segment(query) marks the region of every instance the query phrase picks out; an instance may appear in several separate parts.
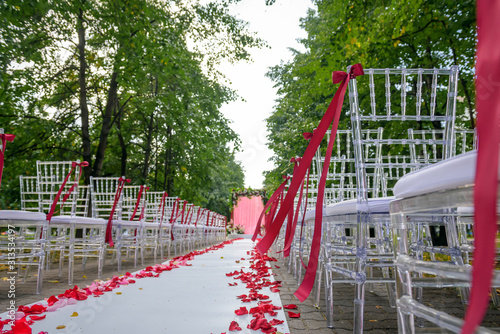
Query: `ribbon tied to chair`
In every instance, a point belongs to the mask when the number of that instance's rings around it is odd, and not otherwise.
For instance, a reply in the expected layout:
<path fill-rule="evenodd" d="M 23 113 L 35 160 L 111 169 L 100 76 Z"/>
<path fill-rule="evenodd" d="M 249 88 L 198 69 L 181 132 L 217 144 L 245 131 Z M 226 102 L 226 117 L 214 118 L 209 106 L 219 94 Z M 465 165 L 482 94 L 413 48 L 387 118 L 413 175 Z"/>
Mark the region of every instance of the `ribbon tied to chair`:
<path fill-rule="evenodd" d="M 475 332 L 476 328 L 482 321 L 488 307 L 490 287 L 495 266 L 497 225 L 498 160 L 499 154 L 500 132 L 499 128 L 500 120 L 500 86 L 496 83 L 500 82 L 500 45 L 498 41 L 498 31 L 500 31 L 500 21 L 497 16 L 500 11 L 500 1 L 477 0 L 477 34 L 476 75 L 477 79 L 487 79 L 490 84 L 487 88 L 476 79 L 476 90 L 477 130 L 479 140 L 477 156 L 474 195 L 474 225 L 475 247 L 470 300 L 465 317 L 465 322 L 462 330 L 462 334 L 470 334 Z M 479 99 L 481 88 L 488 90 L 488 94 Z"/>
<path fill-rule="evenodd" d="M 75 176 L 74 182 L 65 194 L 61 203 L 59 211 L 61 210 L 64 204 L 77 186 L 79 182 L 82 172 L 82 167 L 86 167 L 90 164 L 86 161 L 81 162 L 77 162 L 73 161 L 70 171 L 68 172 L 59 189 L 54 199 L 48 214 L 47 214 L 46 218 L 50 224 L 51 219 L 56 211 L 57 204 L 66 184 L 74 171 L 75 171 L 76 167 L 79 167 L 78 177 Z"/>
<path fill-rule="evenodd" d="M 116 207 L 120 199 L 125 183 L 130 183 L 131 181 L 130 179 L 126 179 L 122 177 L 121 176 L 118 180 L 118 184 L 113 204 L 108 221 L 106 229 L 105 240 L 109 245 L 110 247 L 114 247 L 114 243 L 112 239 L 112 222 Z"/>
<path fill-rule="evenodd" d="M 165 206 L 166 198 L 168 197 L 168 193 L 166 192 L 164 192 L 160 201 L 160 205 L 159 206 L 158 211 L 161 211 L 161 216 L 159 226 L 159 231 L 161 230 L 161 226 L 163 222 L 164 214 L 165 210 Z"/>
<path fill-rule="evenodd" d="M 2 147 L 0 151 L 0 187 L 1 185 L 2 178 L 4 163 L 4 158 L 6 147 L 6 143 L 7 141 L 11 142 L 15 139 L 15 135 L 11 134 L 2 134 L 4 133 L 0 134 L 0 138 L 2 145 Z"/>
<path fill-rule="evenodd" d="M 290 177 L 288 176 L 283 175 L 282 177 L 284 180 L 276 190 L 271 196 L 267 202 L 259 217 L 254 233 L 252 237 L 252 241 L 255 241 L 258 235 L 261 235 L 261 224 L 266 212 L 272 205 L 276 203 L 277 206 L 277 201 L 278 199 L 282 194 Z"/>
<path fill-rule="evenodd" d="M 285 218 L 293 204 L 295 196 L 304 179 L 306 173 L 310 166 L 315 153 L 327 131 L 331 127 L 331 134 L 320 180 L 318 188 L 318 194 L 316 206 L 315 227 L 310 254 L 309 261 L 304 279 L 295 294 L 299 300 L 304 301 L 310 293 L 314 284 L 320 248 L 324 193 L 324 189 L 333 146 L 338 126 L 340 114 L 344 98 L 348 83 L 351 79 L 364 74 L 361 64 L 356 64 L 350 67 L 349 73 L 338 71 L 333 72 L 332 77 L 333 84 L 340 83 L 338 88 L 328 108 L 322 118 L 317 128 L 313 133 L 300 163 L 291 182 L 284 200 L 270 228 L 266 233 L 261 241 L 257 244 L 256 249 L 262 254 L 266 253 L 278 235 Z"/>

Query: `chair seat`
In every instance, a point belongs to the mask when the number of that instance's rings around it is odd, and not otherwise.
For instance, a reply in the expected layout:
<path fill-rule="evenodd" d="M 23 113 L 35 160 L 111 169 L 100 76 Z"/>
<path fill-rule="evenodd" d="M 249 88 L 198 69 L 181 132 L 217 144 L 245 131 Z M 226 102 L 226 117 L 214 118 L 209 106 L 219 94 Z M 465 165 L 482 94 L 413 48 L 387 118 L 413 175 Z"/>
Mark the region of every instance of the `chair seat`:
<path fill-rule="evenodd" d="M 0 220 L 15 220 L 38 221 L 44 221 L 46 220 L 46 216 L 44 213 L 19 210 L 0 210 Z"/>
<path fill-rule="evenodd" d="M 394 194 L 398 199 L 411 197 L 438 191 L 443 190 L 452 189 L 464 186 L 469 186 L 474 184 L 476 162 L 477 156 L 477 151 L 471 151 L 426 167 L 403 176 L 396 184 L 394 188 Z M 500 175 L 500 166 L 499 168 L 499 177 Z"/>
<path fill-rule="evenodd" d="M 353 199 L 344 201 L 332 204 L 326 207 L 326 216 L 336 215 L 353 214 L 357 214 L 357 199 Z M 389 203 L 396 198 L 392 196 L 388 197 L 374 198 L 368 199 L 368 211 L 371 213 L 389 213 Z"/>
<path fill-rule="evenodd" d="M 126 227 L 135 228 L 139 228 L 141 225 L 142 224 L 138 221 L 119 220 L 112 220 L 112 223 L 114 227 L 123 227 L 128 228 Z"/>
<path fill-rule="evenodd" d="M 159 224 L 158 223 L 148 222 L 144 222 L 143 225 L 146 228 L 150 228 L 148 229 L 155 228 L 159 228 Z"/>
<path fill-rule="evenodd" d="M 106 225 L 107 221 L 101 218 L 82 217 L 78 216 L 60 215 L 61 216 L 56 216 L 52 217 L 51 222 L 51 224 L 69 224 L 73 222 L 78 225 Z"/>

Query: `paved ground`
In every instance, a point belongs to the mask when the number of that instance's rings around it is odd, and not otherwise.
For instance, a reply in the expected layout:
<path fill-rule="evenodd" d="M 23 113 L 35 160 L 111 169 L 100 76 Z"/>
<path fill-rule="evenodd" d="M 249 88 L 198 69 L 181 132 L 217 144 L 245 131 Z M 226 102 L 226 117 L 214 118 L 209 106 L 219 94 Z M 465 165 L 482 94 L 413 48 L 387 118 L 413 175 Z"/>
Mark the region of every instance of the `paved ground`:
<path fill-rule="evenodd" d="M 298 309 L 301 314 L 301 318 L 287 318 L 288 325 L 292 334 L 328 334 L 332 333 L 339 334 L 353 333 L 353 320 L 354 310 L 353 306 L 354 286 L 350 284 L 338 284 L 334 290 L 334 328 L 326 328 L 325 304 L 324 293 L 322 292 L 319 308 L 315 307 L 312 295 L 302 303 L 293 295 L 298 287 L 297 279 L 291 274 L 283 260 L 279 259 L 277 266 L 273 264 L 273 271 L 277 274 L 276 279 L 283 281 L 280 293 L 283 305 L 291 303 L 298 305 Z M 397 326 L 396 309 L 390 307 L 385 285 L 379 284 L 373 284 L 365 290 L 365 311 L 364 332 L 374 334 L 397 333 Z M 453 288 L 429 289 L 424 291 L 424 298 L 429 306 L 442 310 L 461 318 L 464 318 L 464 309 L 457 290 Z M 500 332 L 500 310 L 496 309 L 491 304 L 482 326 L 494 329 Z M 448 333 L 448 331 L 441 330 L 437 333 Z M 427 323 L 425 327 L 431 327 Z M 278 258 L 277 254 L 272 254 Z"/>
<path fill-rule="evenodd" d="M 347 284 L 339 285 L 334 291 L 334 305 L 335 310 L 334 321 L 335 325 L 333 329 L 327 328 L 326 323 L 323 293 L 319 309 L 313 305 L 312 297 L 308 298 L 304 303 L 300 303 L 293 294 L 298 287 L 297 280 L 291 275 L 283 261 L 280 260 L 271 264 L 276 275 L 276 280 L 281 280 L 283 285 L 280 293 L 283 304 L 297 304 L 302 317 L 297 319 L 287 317 L 288 325 L 292 334 L 298 334 L 313 333 L 317 334 L 336 333 L 352 333 L 353 311 L 352 301 L 354 293 L 353 285 Z M 397 333 L 396 311 L 389 306 L 384 287 L 375 285 L 372 291 L 366 291 L 365 321 L 365 333 Z M 53 265 L 51 270 L 45 272 L 43 291 L 42 295 L 35 295 L 35 289 L 36 277 L 30 276 L 25 284 L 19 282 L 16 286 L 16 305 L 26 305 L 63 292 L 69 288 L 65 271 L 63 278 L 58 276 L 57 266 Z M 429 303 L 436 307 L 463 317 L 464 309 L 455 289 L 441 289 L 426 292 L 425 296 Z M 90 285 L 97 277 L 97 267 L 94 259 L 87 264 L 85 272 L 81 272 L 79 264 L 75 267 L 74 284 L 80 286 Z M 116 265 L 110 265 L 109 260 L 104 268 L 103 279 L 109 279 L 114 275 L 123 274 L 128 271 L 133 272 L 146 266 L 155 264 L 151 256 L 145 259 L 145 264 L 134 268 L 132 260 L 123 261 L 123 269 L 121 273 L 117 272 Z M 0 270 L 0 305 L 2 310 L 10 303 L 7 295 L 8 287 L 6 271 Z M 490 307 L 485 322 L 486 327 L 500 328 L 500 311 Z"/>

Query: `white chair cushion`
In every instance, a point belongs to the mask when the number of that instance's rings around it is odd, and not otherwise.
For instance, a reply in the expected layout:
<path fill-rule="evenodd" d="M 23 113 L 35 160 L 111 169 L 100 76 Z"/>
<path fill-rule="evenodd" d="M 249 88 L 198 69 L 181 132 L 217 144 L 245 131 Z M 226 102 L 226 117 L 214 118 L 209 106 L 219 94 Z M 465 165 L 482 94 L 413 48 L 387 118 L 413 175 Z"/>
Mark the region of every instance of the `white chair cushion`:
<path fill-rule="evenodd" d="M 357 214 L 357 199 L 353 199 L 344 201 L 332 204 L 326 207 L 326 216 L 336 215 L 353 214 Z M 368 199 L 368 212 L 373 213 L 389 213 L 389 203 L 396 198 L 391 196 L 392 197 L 388 197 L 374 198 Z"/>
<path fill-rule="evenodd" d="M 394 188 L 394 195 L 398 198 L 406 198 L 443 190 L 452 189 L 463 186 L 468 186 L 474 184 L 477 151 L 471 151 L 426 167 L 403 176 L 396 184 Z M 499 178 L 500 176 L 500 166 L 499 168 Z"/>
<path fill-rule="evenodd" d="M 78 216 L 60 215 L 58 216 L 53 216 L 51 220 L 51 223 L 60 224 L 68 224 L 72 222 L 73 222 L 78 225 L 106 225 L 107 221 L 101 218 L 82 217 Z"/>
<path fill-rule="evenodd" d="M 313 219 L 315 219 L 316 210 L 314 209 L 306 211 L 305 217 L 304 220 L 307 221 Z M 323 209 L 323 215 L 327 214 L 326 213 L 325 209 L 324 211 Z"/>
<path fill-rule="evenodd" d="M 118 227 L 129 227 L 136 228 L 140 227 L 140 222 L 138 221 L 119 220 L 112 220 L 112 222 L 113 226 Z"/>
<path fill-rule="evenodd" d="M 159 228 L 159 224 L 157 223 L 148 222 L 144 222 L 143 225 L 146 228 Z M 163 227 L 163 224 L 162 225 Z"/>
<path fill-rule="evenodd" d="M 46 216 L 44 213 L 19 210 L 0 210 L 0 220 L 19 220 L 40 221 L 44 221 L 46 220 Z"/>

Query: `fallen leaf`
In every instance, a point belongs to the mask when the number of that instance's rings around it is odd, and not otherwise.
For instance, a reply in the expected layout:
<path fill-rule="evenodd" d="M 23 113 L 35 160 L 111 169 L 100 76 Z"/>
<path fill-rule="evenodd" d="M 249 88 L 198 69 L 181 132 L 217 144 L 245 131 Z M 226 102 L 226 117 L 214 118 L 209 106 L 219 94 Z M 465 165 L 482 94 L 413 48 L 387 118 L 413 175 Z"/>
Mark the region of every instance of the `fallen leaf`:
<path fill-rule="evenodd" d="M 84 276 L 82 277 L 86 279 L 88 277 L 86 275 L 82 275 Z"/>
<path fill-rule="evenodd" d="M 67 327 L 63 325 L 62 325 L 60 325 L 55 328 L 57 329 L 63 329 Z"/>
<path fill-rule="evenodd" d="M 77 317 L 79 314 L 77 312 L 73 312 L 71 315 L 71 317 Z"/>
<path fill-rule="evenodd" d="M 48 283 L 59 283 L 59 281 L 55 280 L 51 280 L 51 282 L 49 279 Z"/>
<path fill-rule="evenodd" d="M 117 295 L 121 295 L 123 293 L 121 292 L 116 292 Z"/>
<path fill-rule="evenodd" d="M 143 290 L 143 288 L 139 288 L 139 290 Z"/>

